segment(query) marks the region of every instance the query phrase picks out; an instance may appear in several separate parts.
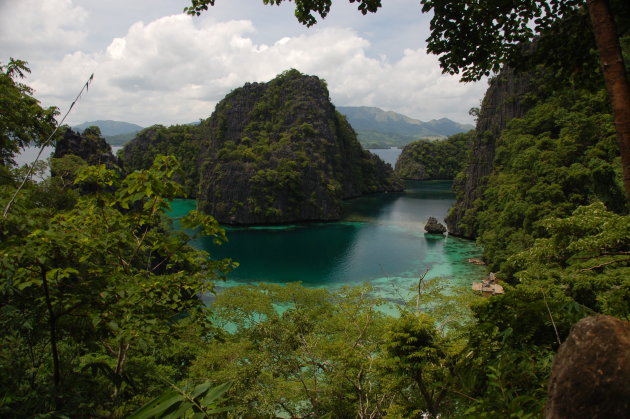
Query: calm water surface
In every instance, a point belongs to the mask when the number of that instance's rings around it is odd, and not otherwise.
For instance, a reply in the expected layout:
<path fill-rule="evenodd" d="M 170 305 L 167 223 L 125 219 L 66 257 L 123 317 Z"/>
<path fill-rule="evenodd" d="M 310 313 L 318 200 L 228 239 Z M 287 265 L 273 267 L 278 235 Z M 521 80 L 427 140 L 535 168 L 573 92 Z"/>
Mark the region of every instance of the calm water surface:
<path fill-rule="evenodd" d="M 393 301 L 405 300 L 411 296 L 413 287 L 417 285 L 418 275 L 430 268 L 427 278 L 440 277 L 451 285 L 469 288 L 473 279 L 479 279 L 484 273 L 483 268 L 466 262 L 469 257 L 479 257 L 481 249 L 472 242 L 452 237 L 426 235 L 423 228 L 430 215 L 442 220 L 454 201 L 450 182 L 440 181 L 408 182 L 404 193 L 371 195 L 345 202 L 345 217 L 341 222 L 301 224 L 267 227 L 227 228 L 228 243 L 216 247 L 211 240 L 202 238 L 194 241 L 193 245 L 209 252 L 213 258 L 230 258 L 240 263 L 239 267 L 230 274 L 226 283 L 217 284 L 222 287 L 263 282 L 282 283 L 300 281 L 306 286 L 331 288 L 368 283 L 374 288 L 377 295 Z M 196 206 L 193 200 L 177 200 L 172 203 L 171 217 L 178 218 Z"/>

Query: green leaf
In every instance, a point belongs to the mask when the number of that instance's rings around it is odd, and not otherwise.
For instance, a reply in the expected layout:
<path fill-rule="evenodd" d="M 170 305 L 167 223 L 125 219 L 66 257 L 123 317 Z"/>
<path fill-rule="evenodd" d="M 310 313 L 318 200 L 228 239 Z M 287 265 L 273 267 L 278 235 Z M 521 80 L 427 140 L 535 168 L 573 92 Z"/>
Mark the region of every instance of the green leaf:
<path fill-rule="evenodd" d="M 215 402 L 225 393 L 230 389 L 233 383 L 230 381 L 211 388 L 206 395 L 201 401 L 201 406 L 208 406 Z"/>
<path fill-rule="evenodd" d="M 191 398 L 195 399 L 207 391 L 210 387 L 212 383 L 208 381 L 197 386 L 195 388 L 191 394 Z"/>
<path fill-rule="evenodd" d="M 168 390 L 156 398 L 135 411 L 128 419 L 146 419 L 161 415 L 177 403 L 181 403 L 183 399 L 182 395 L 174 390 Z"/>
<path fill-rule="evenodd" d="M 162 419 L 177 419 L 185 417 L 185 413 L 187 412 L 194 406 L 193 403 L 186 401 L 181 404 L 178 409 L 169 414 L 162 417 Z"/>

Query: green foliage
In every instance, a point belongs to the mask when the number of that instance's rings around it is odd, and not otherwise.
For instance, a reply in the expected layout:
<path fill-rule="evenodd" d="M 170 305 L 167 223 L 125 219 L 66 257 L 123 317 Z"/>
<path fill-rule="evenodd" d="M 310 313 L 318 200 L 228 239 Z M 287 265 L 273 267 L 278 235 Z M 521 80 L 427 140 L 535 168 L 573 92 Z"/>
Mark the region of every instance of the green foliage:
<path fill-rule="evenodd" d="M 394 394 L 383 374 L 383 338 L 387 318 L 376 309 L 381 302 L 370 298 L 366 288 L 343 289 L 336 292 L 306 288 L 293 284 L 285 285 L 261 284 L 257 286 L 243 286 L 223 290 L 213 305 L 213 322 L 222 329 L 206 352 L 199 356 L 193 368 L 193 377 L 202 380 L 212 377 L 218 381 L 234 380 L 232 391 L 235 401 L 234 416 L 261 417 L 274 417 L 280 413 L 294 416 L 320 416 L 332 411 L 332 417 L 348 417 L 371 414 L 380 416 Z"/>
<path fill-rule="evenodd" d="M 444 140 L 434 140 L 436 141 L 423 140 L 417 141 L 405 146 L 396 164 L 396 173 L 402 178 L 419 180 L 432 179 L 453 179 L 463 168 L 467 160 L 470 153 L 474 131 L 461 134 L 456 134 Z"/>
<path fill-rule="evenodd" d="M 465 417 L 537 417 L 544 404 L 552 358 L 560 343 L 566 339 L 572 325 L 587 315 L 602 313 L 625 319 L 630 318 L 630 239 L 630 216 L 618 214 L 607 209 L 601 201 L 578 207 L 569 216 L 544 218 L 537 223 L 545 234 L 517 253 L 512 253 L 503 266 L 519 282 L 513 287 L 506 286 L 506 293 L 480 302 L 472 307 L 476 323 L 468 335 L 469 356 L 464 361 L 461 377 L 462 390 L 476 400 L 468 408 Z"/>
<path fill-rule="evenodd" d="M 537 239 L 532 247 L 513 256 L 508 260 L 508 264 L 516 271 L 515 276 L 523 285 L 543 281 L 550 281 L 561 287 L 572 300 L 589 310 L 626 319 L 630 318 L 630 228 L 630 216 L 616 214 L 607 210 L 600 201 L 591 205 L 577 208 L 570 217 L 545 219 L 541 223 L 548 232 L 550 237 Z"/>
<path fill-rule="evenodd" d="M 45 109 L 40 106 L 39 101 L 32 96 L 34 90 L 17 80 L 24 78 L 26 73 L 31 73 L 25 61 L 12 59 L 5 65 L 0 64 L 0 107 L 1 111 L 0 116 L 0 167 L 14 164 L 13 158 L 20 149 L 32 143 L 38 144 L 46 139 L 53 131 L 56 125 L 54 118 L 58 113 L 55 107 Z M 6 179 L 0 179 L 0 184 L 5 183 Z"/>
<path fill-rule="evenodd" d="M 207 309 L 198 296 L 213 290 L 211 279 L 220 277 L 232 267 L 231 261 L 212 261 L 207 254 L 188 247 L 189 235 L 171 233 L 165 214 L 169 201 L 181 193 L 181 187 L 172 180 L 179 167 L 174 157 L 158 157 L 150 169 L 133 173 L 123 179 L 103 165 L 82 167 L 75 176 L 75 184 L 89 182 L 96 189 L 80 196 L 67 190 L 67 181 L 27 185 L 8 217 L 0 219 L 0 258 L 2 311 L 1 326 L 6 331 L 1 340 L 3 351 L 0 366 L 5 373 L 0 383 L 5 396 L 0 410 L 8 415 L 21 416 L 53 412 L 57 415 L 87 416 L 108 414 L 122 415 L 159 389 L 157 384 L 165 378 L 174 381 L 181 379 L 191 355 L 187 342 L 200 341 L 208 326 Z M 201 232 L 220 241 L 226 237 L 212 217 L 194 213 L 182 222 L 188 227 L 201 224 Z M 46 188 L 69 199 L 60 208 L 42 200 Z M 12 187 L 0 189 L 0 202 L 5 202 L 12 193 Z M 76 167 L 73 161 L 69 170 L 75 173 Z"/>
<path fill-rule="evenodd" d="M 119 153 L 125 170 L 129 171 L 149 169 L 157 155 L 171 155 L 176 157 L 182 165 L 182 172 L 175 178 L 184 186 L 182 196 L 196 197 L 199 181 L 199 159 L 203 149 L 208 145 L 202 140 L 199 126 L 185 125 L 176 125 L 168 127 L 156 125 L 140 131 L 132 141 L 128 142 Z"/>
<path fill-rule="evenodd" d="M 565 217 L 578 207 L 599 199 L 611 210 L 622 211 L 626 208 L 619 176 L 619 160 L 614 128 L 603 91 L 593 94 L 582 91 L 570 91 L 555 95 L 532 109 L 524 118 L 513 120 L 497 142 L 494 174 L 490 176 L 482 199 L 463 221 L 476 229 L 480 241 L 484 246 L 484 256 L 493 270 L 501 269 L 510 276 L 512 271 L 504 264 L 509 256 L 531 246 L 537 238 L 544 237 L 547 233 L 540 221 L 547 217 Z"/>
<path fill-rule="evenodd" d="M 295 0 L 295 15 L 299 22 L 310 27 L 318 21 L 312 13 L 317 13 L 321 18 L 325 18 L 330 10 L 331 0 L 318 1 L 310 0 Z M 199 15 L 208 9 L 208 5 L 214 6 L 215 0 L 191 0 L 191 5 L 183 10 L 190 15 Z M 350 0 L 358 3 L 358 9 L 364 16 L 368 12 L 376 12 L 381 5 L 380 0 Z M 279 5 L 283 0 L 263 0 L 264 4 L 275 5 Z"/>
<path fill-rule="evenodd" d="M 447 353 L 447 347 L 446 340 L 440 338 L 434 325 L 434 320 L 426 315 L 413 316 L 413 315 L 404 316 L 393 324 L 386 336 L 386 347 L 391 360 L 393 370 L 411 379 L 415 384 L 424 401 L 424 407 L 435 417 L 440 411 L 449 386 L 448 381 L 453 378 L 454 363 Z M 407 415 L 412 415 L 418 413 L 413 406 L 407 406 Z M 413 392 L 407 396 L 413 398 Z"/>
<path fill-rule="evenodd" d="M 432 12 L 431 35 L 428 40 L 428 51 L 440 56 L 440 64 L 444 71 L 454 75 L 462 71 L 462 79 L 466 81 L 476 80 L 493 72 L 497 74 L 503 63 L 514 64 L 517 58 L 523 55 L 523 44 L 529 42 L 536 34 L 554 32 L 559 21 L 575 15 L 584 4 L 584 0 L 557 0 L 545 1 L 537 0 L 517 1 L 487 0 L 473 6 L 464 1 L 422 0 L 422 9 L 424 13 Z M 591 38 L 584 37 L 582 33 L 574 33 L 567 36 L 580 36 L 591 42 Z M 557 42 L 569 42 L 564 37 Z"/>
<path fill-rule="evenodd" d="M 184 417 L 203 418 L 208 418 L 218 413 L 221 413 L 230 409 L 229 407 L 218 407 L 223 402 L 222 397 L 230 388 L 231 383 L 225 383 L 212 387 L 212 382 L 206 382 L 196 386 L 190 390 L 172 385 L 173 389 L 165 392 L 130 415 L 127 419 L 168 418 L 176 419 Z"/>

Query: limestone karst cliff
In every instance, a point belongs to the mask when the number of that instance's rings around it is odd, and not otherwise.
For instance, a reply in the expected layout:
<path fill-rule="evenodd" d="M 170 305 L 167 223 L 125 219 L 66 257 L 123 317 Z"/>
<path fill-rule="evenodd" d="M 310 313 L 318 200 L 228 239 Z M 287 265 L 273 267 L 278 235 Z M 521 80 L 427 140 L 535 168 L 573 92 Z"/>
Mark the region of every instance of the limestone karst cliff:
<path fill-rule="evenodd" d="M 248 83 L 234 90 L 218 103 L 212 115 L 198 125 L 188 125 L 165 127 L 157 125 L 143 130 L 120 153 L 126 171 L 148 168 L 157 154 L 171 154 L 177 156 L 183 169 L 182 182 L 189 197 L 197 197 L 199 209 L 213 216 L 222 223 L 240 225 L 335 220 L 341 218 L 342 200 L 370 193 L 402 190 L 402 184 L 391 167 L 375 155 L 363 149 L 350 125 L 331 103 L 326 83 L 317 77 L 304 75 L 295 70 L 289 70 L 267 83 Z"/>
<path fill-rule="evenodd" d="M 62 136 L 57 142 L 55 146 L 55 150 L 52 156 L 54 158 L 60 158 L 67 155 L 74 155 L 79 157 L 84 160 L 87 164 L 92 165 L 104 164 L 110 169 L 119 166 L 119 159 L 113 155 L 111 147 L 101 136 L 100 130 L 95 127 L 88 127 L 80 134 L 70 129 L 66 129 Z"/>
<path fill-rule="evenodd" d="M 530 108 L 533 103 L 528 95 L 533 89 L 532 77 L 531 73 L 516 73 L 507 67 L 498 75 L 491 80 L 481 105 L 476 125 L 471 154 L 464 172 L 464 176 L 457 179 L 454 185 L 454 189 L 457 194 L 457 201 L 445 220 L 450 234 L 473 239 L 475 235 L 475 229 L 471 221 L 475 201 L 481 197 L 488 176 L 492 173 L 496 142 L 502 131 L 511 119 L 522 117 Z"/>
<path fill-rule="evenodd" d="M 198 198 L 198 207 L 226 224 L 267 224 L 314 220 L 335 220 L 341 217 L 341 200 L 369 193 L 401 190 L 402 186 L 391 168 L 374 155 L 362 149 L 351 126 L 330 101 L 326 83 L 317 77 L 304 75 L 295 70 L 289 70 L 267 83 L 252 83 L 235 90 L 219 103 L 211 117 L 201 124 L 202 135 L 210 141 L 202 159 Z"/>
<path fill-rule="evenodd" d="M 188 198 L 196 198 L 199 182 L 199 169 L 201 162 L 201 152 L 207 142 L 202 137 L 198 126 L 190 125 L 175 125 L 168 127 L 160 125 L 154 125 L 139 132 L 133 140 L 126 144 L 120 153 L 121 160 L 126 171 L 141 169 L 149 169 L 157 155 L 173 155 L 177 157 L 182 169 L 182 173 L 177 175 L 176 179 L 182 184 Z"/>

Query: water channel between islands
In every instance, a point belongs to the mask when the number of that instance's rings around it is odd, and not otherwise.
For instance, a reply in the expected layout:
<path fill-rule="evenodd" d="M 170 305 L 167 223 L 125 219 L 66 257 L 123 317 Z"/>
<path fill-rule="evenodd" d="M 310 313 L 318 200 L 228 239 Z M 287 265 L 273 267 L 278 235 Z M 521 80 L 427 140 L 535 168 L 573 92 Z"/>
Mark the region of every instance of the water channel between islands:
<path fill-rule="evenodd" d="M 345 202 L 345 217 L 340 222 L 295 224 L 291 225 L 227 228 L 228 242 L 218 247 L 208 238 L 195 239 L 191 245 L 207 251 L 214 259 L 230 258 L 241 265 L 228 275 L 228 281 L 216 283 L 218 288 L 263 282 L 284 283 L 300 281 L 304 286 L 334 289 L 342 286 L 370 284 L 376 296 L 398 304 L 413 298 L 419 277 L 429 267 L 427 279 L 439 277 L 448 286 L 470 289 L 473 280 L 479 280 L 485 273 L 484 267 L 469 263 L 467 259 L 480 257 L 481 248 L 473 242 L 453 237 L 429 235 L 424 233 L 424 226 L 430 215 L 442 220 L 454 202 L 450 181 L 407 181 L 405 192 L 399 193 L 370 195 Z M 174 200 L 170 216 L 177 219 L 195 207 L 195 200 Z"/>

